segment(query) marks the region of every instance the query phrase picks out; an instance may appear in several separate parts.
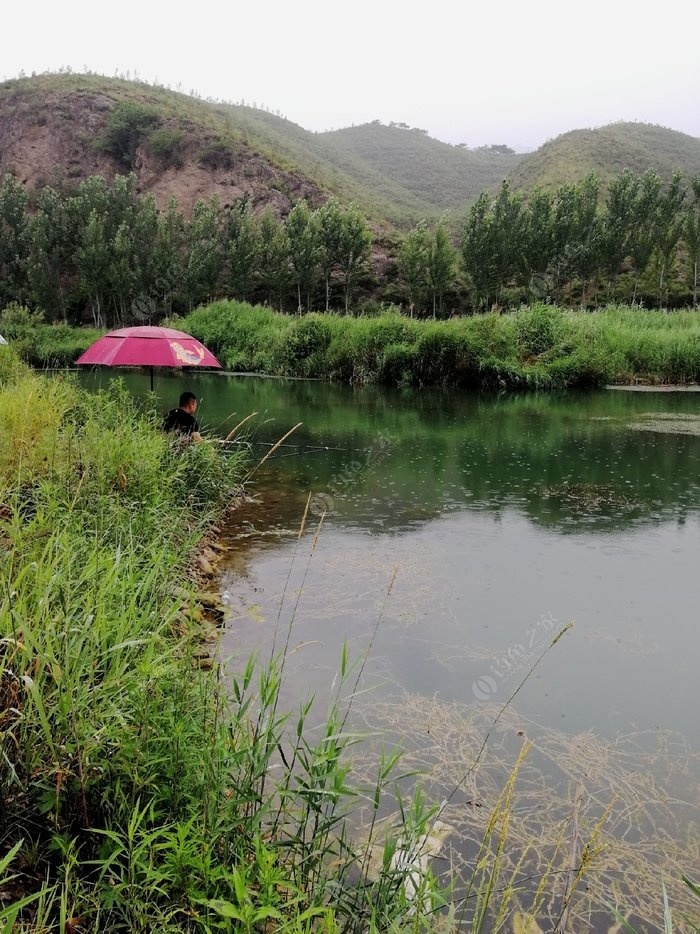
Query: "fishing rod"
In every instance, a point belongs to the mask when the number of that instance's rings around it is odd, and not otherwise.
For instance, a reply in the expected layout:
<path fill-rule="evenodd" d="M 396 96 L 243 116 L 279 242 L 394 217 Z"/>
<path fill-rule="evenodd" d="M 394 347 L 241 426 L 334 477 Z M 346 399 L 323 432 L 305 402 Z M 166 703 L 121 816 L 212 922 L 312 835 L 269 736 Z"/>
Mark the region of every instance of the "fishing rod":
<path fill-rule="evenodd" d="M 270 449 L 275 448 L 281 448 L 290 449 L 285 453 L 277 455 L 277 458 L 281 457 L 298 456 L 306 454 L 322 453 L 332 451 L 350 452 L 361 450 L 334 446 L 309 444 L 303 445 L 298 445 L 286 443 L 280 444 L 273 442 L 252 441 L 244 440 L 221 440 L 217 441 L 222 447 L 224 451 L 230 446 L 235 445 L 243 445 L 250 449 L 254 446 L 262 446 Z"/>

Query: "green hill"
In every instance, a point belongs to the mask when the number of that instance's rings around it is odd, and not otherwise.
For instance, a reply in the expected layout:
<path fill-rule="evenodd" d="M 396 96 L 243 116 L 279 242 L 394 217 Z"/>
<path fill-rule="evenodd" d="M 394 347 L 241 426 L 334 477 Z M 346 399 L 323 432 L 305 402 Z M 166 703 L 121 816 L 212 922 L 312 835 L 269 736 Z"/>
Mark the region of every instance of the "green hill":
<path fill-rule="evenodd" d="M 338 130 L 320 135 L 339 164 L 346 164 L 348 173 L 352 173 L 351 162 L 359 160 L 363 167 L 370 167 L 386 178 L 408 190 L 425 204 L 427 210 L 459 209 L 474 201 L 482 191 L 500 183 L 525 157 L 511 152 L 500 152 L 497 147 L 472 150 L 438 141 L 428 136 L 424 131 L 400 125 L 383 125 L 378 121 L 360 126 Z"/>
<path fill-rule="evenodd" d="M 669 178 L 676 169 L 686 174 L 700 173 L 700 139 L 660 126 L 641 123 L 615 123 L 601 128 L 574 130 L 549 141 L 534 153 L 526 157 L 508 176 L 513 188 L 528 191 L 536 187 L 553 189 L 565 183 L 577 182 L 590 172 L 596 172 L 600 177 L 604 188 L 611 177 L 628 168 L 637 176 L 648 170 L 655 170 L 664 178 Z"/>
<path fill-rule="evenodd" d="M 526 157 L 497 146 L 474 150 L 435 141 L 423 131 L 400 124 L 382 125 L 379 121 L 331 132 L 312 133 L 277 114 L 250 106 L 206 100 L 144 83 L 90 74 L 43 74 L 0 83 L 0 175 L 10 171 L 32 189 L 48 183 L 68 191 L 92 173 L 111 179 L 118 172 L 135 171 L 141 192 L 153 194 L 161 208 L 173 194 L 189 212 L 197 200 L 217 195 L 224 206 L 245 197 L 259 210 L 268 205 L 283 217 L 301 197 L 315 207 L 334 194 L 344 201 L 356 200 L 377 231 L 382 227 L 407 226 L 422 217 L 432 217 L 453 208 L 455 220 L 483 189 L 494 188 L 507 176 L 514 188 L 527 191 L 538 185 L 548 188 L 575 181 L 595 170 L 604 181 L 628 166 L 637 175 L 653 168 L 667 178 L 676 167 L 686 173 L 700 172 L 700 140 L 672 130 L 643 124 L 621 123 L 593 130 L 576 130 L 554 139 Z M 129 119 L 140 121 L 133 138 L 127 134 L 126 150 L 105 141 L 118 116 L 131 108 Z"/>
<path fill-rule="evenodd" d="M 161 206 L 173 193 L 189 211 L 197 199 L 217 194 L 224 203 L 246 195 L 257 205 L 272 204 L 282 215 L 302 196 L 316 206 L 331 194 L 357 202 L 375 223 L 406 224 L 473 199 L 485 184 L 501 179 L 517 157 L 468 152 L 410 132 L 374 125 L 340 134 L 314 134 L 274 113 L 244 105 L 209 101 L 144 83 L 90 74 L 46 74 L 0 83 L 0 174 L 10 170 L 33 188 L 47 182 L 67 188 L 93 173 L 110 177 L 129 168 L 138 174 L 142 190 L 153 193 Z M 99 144 L 118 105 L 149 111 L 149 127 L 134 152 L 133 164 L 124 166 Z"/>

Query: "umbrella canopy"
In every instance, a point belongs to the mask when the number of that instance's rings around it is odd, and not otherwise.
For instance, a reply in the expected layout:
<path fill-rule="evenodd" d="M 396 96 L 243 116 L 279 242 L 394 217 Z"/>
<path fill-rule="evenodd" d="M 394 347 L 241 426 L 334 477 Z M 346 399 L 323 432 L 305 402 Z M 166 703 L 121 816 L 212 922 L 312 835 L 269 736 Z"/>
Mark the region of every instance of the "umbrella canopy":
<path fill-rule="evenodd" d="M 208 349 L 191 335 L 174 329 L 152 326 L 136 326 L 113 331 L 100 338 L 77 359 L 76 365 L 174 367 L 221 368 L 221 364 Z M 153 372 L 151 368 L 151 389 L 153 385 Z"/>

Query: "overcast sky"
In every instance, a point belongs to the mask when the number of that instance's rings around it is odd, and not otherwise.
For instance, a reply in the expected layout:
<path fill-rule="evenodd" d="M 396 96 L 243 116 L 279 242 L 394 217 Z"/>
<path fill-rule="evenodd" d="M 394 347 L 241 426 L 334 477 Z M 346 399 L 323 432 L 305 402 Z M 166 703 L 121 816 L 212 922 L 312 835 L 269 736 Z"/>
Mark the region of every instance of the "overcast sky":
<path fill-rule="evenodd" d="M 413 4 L 383 0 L 356 0 L 352 3 L 315 0 L 216 3 L 206 0 L 186 4 L 125 0 L 113 5 L 84 0 L 42 1 L 7 5 L 3 11 L 1 72 L 7 77 L 66 66 L 109 74 L 136 70 L 140 77 L 218 98 L 264 104 L 313 131 L 372 121 L 400 121 L 423 128 L 438 139 L 475 146 L 494 142 L 530 149 L 567 130 L 628 119 L 659 123 L 700 137 L 700 5 L 694 0 L 671 0 L 651 5 L 625 0 L 592 0 L 576 5 L 560 0 L 483 0 L 478 4 L 440 0 Z"/>

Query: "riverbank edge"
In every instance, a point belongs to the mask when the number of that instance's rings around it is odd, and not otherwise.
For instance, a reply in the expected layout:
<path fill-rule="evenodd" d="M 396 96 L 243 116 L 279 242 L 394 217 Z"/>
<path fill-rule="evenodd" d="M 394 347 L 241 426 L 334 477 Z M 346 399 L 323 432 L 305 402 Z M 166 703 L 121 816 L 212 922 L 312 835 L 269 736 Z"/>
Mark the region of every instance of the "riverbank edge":
<path fill-rule="evenodd" d="M 0 925 L 8 929 L 79 931 L 225 931 L 236 921 L 250 929 L 338 932 L 347 917 L 364 917 L 367 930 L 433 930 L 431 918 L 420 922 L 403 885 L 410 868 L 395 867 L 370 880 L 344 832 L 344 817 L 359 793 L 346 784 L 348 749 L 357 739 L 345 734 L 343 715 L 337 706 L 326 713 L 326 724 L 305 723 L 308 707 L 295 717 L 296 730 L 288 731 L 288 714 L 278 707 L 283 660 L 241 661 L 241 669 L 220 679 L 215 650 L 224 616 L 215 586 L 222 518 L 238 509 L 247 464 L 206 445 L 173 446 L 157 427 L 157 414 L 136 405 L 122 386 L 90 394 L 73 379 L 48 378 L 28 371 L 10 348 L 0 348 L 0 401 L 5 445 L 0 446 L 0 727 L 0 808 L 4 817 L 0 840 Z M 419 805 L 395 832 L 423 834 L 431 811 Z M 433 879 L 420 882 L 420 905 L 444 906 Z M 386 866 L 397 843 L 395 835 L 384 842 Z M 375 795 L 392 782 L 389 774 L 376 781 Z"/>
<path fill-rule="evenodd" d="M 336 381 L 354 385 L 373 384 L 395 387 L 452 387 L 491 391 L 533 389 L 601 388 L 606 385 L 700 385 L 700 310 L 647 310 L 634 306 L 611 306 L 592 312 L 540 303 L 515 310 L 439 320 L 411 319 L 391 308 L 373 317 L 318 313 L 295 316 L 235 301 L 218 301 L 166 323 L 191 333 L 215 353 L 227 372 Z M 70 366 L 96 337 L 97 331 L 56 325 L 35 325 L 8 336 L 24 360 L 36 368 Z"/>
<path fill-rule="evenodd" d="M 609 384 L 700 384 L 700 312 L 648 311 L 628 306 L 610 306 L 594 313 L 540 303 L 514 311 L 438 320 L 412 320 L 391 309 L 375 317 L 353 317 L 317 313 L 296 317 L 236 302 L 215 302 L 174 323 L 206 343 L 228 370 L 330 379 L 355 385 L 369 384 L 413 388 L 441 387 L 491 391 L 539 389 L 600 388 Z"/>

